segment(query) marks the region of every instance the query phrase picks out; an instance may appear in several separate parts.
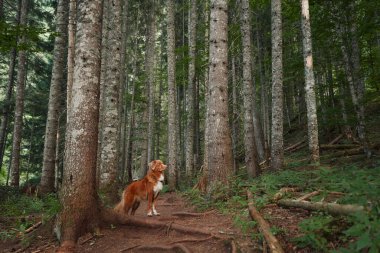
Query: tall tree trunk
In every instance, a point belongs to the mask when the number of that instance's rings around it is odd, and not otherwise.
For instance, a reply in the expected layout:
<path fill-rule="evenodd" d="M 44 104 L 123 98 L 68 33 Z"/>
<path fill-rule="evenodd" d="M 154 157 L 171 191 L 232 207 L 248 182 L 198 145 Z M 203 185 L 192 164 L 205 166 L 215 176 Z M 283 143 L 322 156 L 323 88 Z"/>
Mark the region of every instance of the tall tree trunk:
<path fill-rule="evenodd" d="M 148 84 L 147 82 L 148 90 L 148 118 L 147 151 L 147 163 L 148 163 L 154 158 L 153 146 L 155 126 L 154 121 L 155 117 L 154 113 L 155 97 L 155 48 L 156 26 L 156 19 L 155 8 L 156 4 L 157 4 L 155 0 L 150 0 L 151 4 L 150 6 L 148 30 L 147 46 L 146 55 L 146 70 L 148 77 Z M 145 166 L 146 172 L 148 167 L 147 164 Z"/>
<path fill-rule="evenodd" d="M 8 81 L 4 100 L 4 104 L 0 118 L 0 172 L 2 167 L 8 132 L 8 123 L 11 113 L 11 100 L 13 92 L 14 83 L 15 69 L 16 62 L 17 52 L 16 48 L 12 48 L 10 52 L 10 59 L 8 73 Z M 21 4 L 21 0 L 19 0 L 16 20 L 16 24 L 19 25 L 20 20 Z M 1 7 L 1 11 L 3 11 L 3 7 Z M 7 177 L 9 177 L 9 173 L 7 173 Z"/>
<path fill-rule="evenodd" d="M 207 119 L 208 131 L 208 179 L 207 192 L 212 196 L 215 190 L 222 185 L 228 186 L 228 180 L 232 172 L 233 165 L 232 156 L 231 135 L 228 120 L 228 56 L 227 37 L 228 17 L 228 7 L 227 0 L 211 0 L 210 23 L 209 80 L 209 95 L 207 103 L 208 111 Z"/>
<path fill-rule="evenodd" d="M 279 170 L 282 168 L 284 160 L 283 139 L 283 77 L 282 54 L 282 23 L 281 4 L 281 0 L 271 0 L 272 16 L 272 84 L 272 118 L 271 141 L 271 170 Z"/>
<path fill-rule="evenodd" d="M 67 129 L 65 163 L 62 192 L 60 201 L 63 207 L 58 219 L 57 226 L 61 232 L 62 238 L 61 237 L 62 246 L 75 244 L 79 236 L 96 227 L 99 216 L 99 202 L 96 190 L 96 165 L 99 111 L 99 87 L 100 73 L 101 39 L 102 0 L 94 0 L 90 2 L 86 1 L 79 1 L 77 7 L 78 23 L 76 35 L 75 56 L 75 62 L 70 110 L 69 123 Z"/>
<path fill-rule="evenodd" d="M 58 35 L 55 39 L 53 65 L 50 90 L 47 120 L 45 133 L 45 137 L 43 157 L 43 163 L 40 187 L 40 192 L 43 194 L 55 191 L 54 190 L 55 172 L 55 164 L 57 159 L 56 154 L 58 127 L 58 122 L 61 109 L 61 92 L 66 80 L 65 71 L 67 60 L 67 33 L 68 21 L 69 1 L 61 0 L 58 2 L 56 24 L 56 31 Z"/>
<path fill-rule="evenodd" d="M 74 62 L 75 46 L 75 42 L 76 20 L 76 14 L 77 12 L 76 7 L 77 3 L 75 2 L 78 0 L 70 0 L 69 6 L 68 37 L 68 44 L 67 65 L 67 87 L 66 104 L 67 108 L 66 117 L 66 124 L 68 124 L 69 114 L 69 105 L 71 104 L 72 90 L 74 68 L 75 60 Z"/>
<path fill-rule="evenodd" d="M 167 41 L 168 75 L 168 163 L 169 179 L 168 177 L 169 185 L 169 190 L 174 191 L 176 187 L 177 164 L 176 153 L 177 142 L 176 127 L 176 104 L 177 96 L 176 98 L 175 67 L 175 18 L 175 0 L 167 0 Z"/>
<path fill-rule="evenodd" d="M 249 4 L 248 0 L 241 0 L 241 28 L 243 48 L 243 89 L 244 111 L 244 135 L 245 157 L 245 163 L 249 178 L 257 177 L 260 173 L 260 170 L 257 151 L 255 137 L 255 132 L 256 130 L 253 123 L 254 119 L 254 114 L 253 110 L 255 105 L 253 103 L 252 73 L 252 63 L 251 40 L 251 32 L 250 21 L 251 21 Z"/>
<path fill-rule="evenodd" d="M 197 0 L 190 0 L 190 13 L 188 18 L 189 22 L 188 26 L 189 32 L 189 56 L 190 60 L 189 63 L 188 76 L 187 99 L 187 115 L 186 138 L 186 176 L 188 177 L 192 175 L 194 171 L 194 144 L 195 122 L 194 118 L 195 114 L 195 110 L 194 109 L 195 105 L 194 101 L 195 93 L 196 78 L 195 74 L 196 40 L 197 13 Z"/>
<path fill-rule="evenodd" d="M 119 103 L 120 80 L 121 64 L 121 39 L 122 35 L 121 26 L 121 0 L 111 0 L 110 5 L 108 6 L 110 13 L 108 24 L 109 29 L 108 34 L 108 56 L 104 67 L 106 68 L 105 80 L 103 89 L 104 95 L 102 130 L 103 131 L 101 143 L 100 176 L 100 188 L 111 201 L 117 201 L 117 180 L 118 172 L 119 138 L 120 134 L 119 123 L 120 118 Z"/>
<path fill-rule="evenodd" d="M 20 50 L 18 53 L 18 64 L 17 83 L 16 98 L 15 111 L 14 122 L 13 137 L 11 169 L 11 186 L 19 187 L 19 180 L 20 172 L 19 174 L 20 165 L 22 129 L 23 122 L 24 100 L 25 95 L 24 93 L 25 89 L 26 75 L 26 63 L 27 59 L 25 50 Z M 25 26 L 27 25 L 28 0 L 22 0 L 20 18 L 20 25 Z M 25 44 L 27 42 L 25 33 L 20 37 L 20 44 Z"/>
<path fill-rule="evenodd" d="M 311 162 L 319 164 L 319 150 L 318 131 L 317 110 L 316 105 L 315 86 L 315 82 L 313 70 L 312 44 L 311 37 L 310 17 L 309 10 L 309 0 L 301 0 L 301 13 L 302 11 L 301 23 L 303 38 L 303 49 L 305 72 L 305 92 L 307 107 L 308 129 L 308 133 L 310 157 Z"/>
<path fill-rule="evenodd" d="M 237 89 L 238 84 L 236 78 L 237 75 L 236 70 L 236 65 L 235 56 L 232 56 L 232 61 L 231 59 L 232 65 L 231 71 L 232 79 L 232 139 L 233 161 L 233 170 L 235 174 L 238 172 L 238 159 L 237 155 L 238 141 L 238 133 L 240 132 L 239 127 L 239 114 L 238 97 L 238 93 Z"/>

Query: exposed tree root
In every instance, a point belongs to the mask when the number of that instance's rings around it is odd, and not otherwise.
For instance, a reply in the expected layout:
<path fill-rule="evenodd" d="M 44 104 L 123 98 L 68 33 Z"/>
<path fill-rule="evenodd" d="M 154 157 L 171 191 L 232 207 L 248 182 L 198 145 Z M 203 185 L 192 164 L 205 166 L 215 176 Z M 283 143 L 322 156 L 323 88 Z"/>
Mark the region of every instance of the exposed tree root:
<path fill-rule="evenodd" d="M 178 212 L 172 213 L 172 216 L 186 217 L 188 216 L 193 217 L 200 216 L 204 216 L 208 214 L 215 213 L 215 210 L 211 210 L 211 211 L 200 213 L 184 212 Z"/>
<path fill-rule="evenodd" d="M 217 237 L 216 237 L 213 235 L 210 236 L 206 238 L 199 239 L 195 238 L 191 239 L 183 239 L 171 242 L 168 244 L 174 244 L 188 242 L 200 242 L 210 240 L 214 238 L 217 239 L 221 239 Z"/>
<path fill-rule="evenodd" d="M 289 200 L 281 200 L 277 202 L 280 206 L 291 207 L 297 207 L 302 208 L 307 210 L 318 211 L 325 211 L 332 214 L 346 215 L 366 210 L 363 206 L 353 205 L 347 205 L 332 203 L 319 202 L 315 202 L 315 203 L 307 201 Z"/>
<path fill-rule="evenodd" d="M 279 242 L 275 236 L 271 233 L 270 229 L 270 225 L 264 219 L 254 206 L 253 203 L 253 198 L 252 193 L 248 190 L 247 189 L 248 205 L 249 211 L 251 218 L 258 222 L 259 228 L 268 244 L 269 247 L 272 253 L 284 253 L 284 252 Z"/>
<path fill-rule="evenodd" d="M 181 244 L 175 244 L 170 246 L 162 245 L 139 245 L 125 249 L 124 249 L 119 252 L 123 252 L 134 249 L 137 250 L 142 250 L 149 251 L 147 250 L 154 252 L 154 251 L 163 250 L 172 250 L 176 252 L 191 253 L 192 251 L 185 246 Z"/>

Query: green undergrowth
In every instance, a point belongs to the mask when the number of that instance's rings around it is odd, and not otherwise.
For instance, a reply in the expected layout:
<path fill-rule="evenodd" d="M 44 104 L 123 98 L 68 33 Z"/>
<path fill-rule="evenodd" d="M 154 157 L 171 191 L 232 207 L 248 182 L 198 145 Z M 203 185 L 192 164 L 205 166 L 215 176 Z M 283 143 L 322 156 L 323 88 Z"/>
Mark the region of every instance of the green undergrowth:
<path fill-rule="evenodd" d="M 0 224 L 0 240 L 12 239 L 21 234 L 28 228 L 40 221 L 44 223 L 52 219 L 60 210 L 60 204 L 55 194 L 48 195 L 41 198 L 24 195 L 13 189 L 5 187 L 1 187 L 0 191 L 2 195 L 0 203 L 0 213 L 1 217 Z"/>
<path fill-rule="evenodd" d="M 220 189 L 227 197 L 211 198 L 203 195 L 196 190 L 188 190 L 183 193 L 193 205 L 197 206 L 199 211 L 214 208 L 225 214 L 232 216 L 236 225 L 245 233 L 249 233 L 253 239 L 262 237 L 253 229 L 257 224 L 249 218 L 247 209 L 246 188 L 253 193 L 255 206 L 260 210 L 265 205 L 274 203 L 273 197 L 282 187 L 297 187 L 304 194 L 317 190 L 322 191 L 319 195 L 312 198 L 311 201 L 323 201 L 331 191 L 345 193 L 335 203 L 363 205 L 370 210 L 350 216 L 332 216 L 323 212 L 311 212 L 309 217 L 298 223 L 302 236 L 295 238 L 287 238 L 300 248 L 307 247 L 317 252 L 380 252 L 380 166 L 378 161 L 374 161 L 373 166 L 369 167 L 363 167 L 358 164 L 353 164 L 337 167 L 305 165 L 302 161 L 297 162 L 294 156 L 294 161 L 287 164 L 287 168 L 281 171 L 273 173 L 264 173 L 258 178 L 251 180 L 243 180 L 247 176 L 243 173 L 231 179 L 231 189 Z M 286 233 L 273 226 L 272 231 L 276 234 Z M 292 193 L 288 193 L 282 198 L 293 198 Z"/>

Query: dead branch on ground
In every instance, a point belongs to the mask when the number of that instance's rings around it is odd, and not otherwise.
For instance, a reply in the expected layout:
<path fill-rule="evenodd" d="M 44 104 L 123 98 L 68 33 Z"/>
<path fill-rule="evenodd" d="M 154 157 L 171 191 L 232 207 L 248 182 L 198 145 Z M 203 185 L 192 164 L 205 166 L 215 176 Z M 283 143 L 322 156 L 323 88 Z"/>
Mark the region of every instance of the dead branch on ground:
<path fill-rule="evenodd" d="M 253 198 L 252 193 L 248 190 L 247 189 L 248 204 L 249 212 L 252 219 L 256 220 L 263 235 L 268 244 L 270 249 L 272 253 L 284 253 L 284 252 L 279 242 L 275 236 L 271 233 L 270 229 L 270 225 L 264 219 L 254 206 L 253 203 Z"/>
<path fill-rule="evenodd" d="M 359 146 L 360 145 L 354 144 L 337 144 L 333 145 L 327 144 L 329 145 L 323 144 L 321 144 L 320 147 L 320 149 L 326 150 L 337 149 L 349 149 L 358 148 Z"/>
<path fill-rule="evenodd" d="M 313 211 L 325 211 L 332 214 L 347 215 L 366 210 L 363 206 L 353 205 L 347 205 L 332 203 L 316 202 L 292 200 L 281 200 L 277 202 L 280 206 L 289 207 L 297 207 Z"/>
<path fill-rule="evenodd" d="M 276 201 L 282 198 L 283 198 L 283 197 L 286 193 L 299 191 L 300 189 L 297 187 L 285 187 L 281 188 L 274 196 L 273 199 Z"/>
<path fill-rule="evenodd" d="M 289 152 L 298 147 L 299 146 L 300 146 L 307 140 L 305 139 L 301 140 L 301 141 L 294 144 L 284 149 L 284 152 Z"/>
<path fill-rule="evenodd" d="M 214 238 L 219 239 L 221 238 L 218 238 L 213 235 L 210 236 L 206 238 L 205 238 L 197 239 L 199 238 L 187 239 L 183 239 L 171 242 L 168 244 L 174 244 L 188 242 L 200 242 L 209 240 Z"/>
<path fill-rule="evenodd" d="M 343 134 L 341 134 L 339 135 L 331 141 L 327 144 L 329 145 L 332 145 L 336 143 L 341 139 L 343 138 Z"/>
<path fill-rule="evenodd" d="M 215 213 L 215 210 L 210 210 L 212 211 L 209 211 L 201 213 L 184 212 L 178 212 L 172 213 L 172 216 L 177 216 L 184 217 L 188 216 L 192 217 L 196 216 L 196 217 L 200 216 L 204 216 L 208 214 Z"/>
<path fill-rule="evenodd" d="M 306 200 L 312 197 L 320 194 L 320 191 L 318 190 L 316 191 L 314 191 L 310 193 L 304 195 L 296 199 L 297 201 L 301 201 Z"/>
<path fill-rule="evenodd" d="M 26 234 L 29 233 L 39 227 L 42 223 L 42 221 L 41 221 L 37 223 L 30 227 L 31 228 L 26 229 L 24 233 Z"/>

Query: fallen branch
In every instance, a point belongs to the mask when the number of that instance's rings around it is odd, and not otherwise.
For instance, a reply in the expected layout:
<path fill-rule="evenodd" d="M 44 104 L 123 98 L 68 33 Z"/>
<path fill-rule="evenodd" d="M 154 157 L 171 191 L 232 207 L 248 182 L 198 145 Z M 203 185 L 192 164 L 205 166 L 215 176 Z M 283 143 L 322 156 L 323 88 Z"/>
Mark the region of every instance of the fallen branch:
<path fill-rule="evenodd" d="M 299 188 L 295 187 L 285 187 L 281 188 L 274 196 L 273 199 L 276 201 L 282 198 L 283 198 L 283 197 L 286 193 L 299 191 Z"/>
<path fill-rule="evenodd" d="M 351 149 L 339 151 L 328 155 L 327 156 L 323 156 L 323 158 L 333 158 L 342 156 L 346 156 L 359 154 L 364 153 L 364 148 L 362 147 L 357 148 Z"/>
<path fill-rule="evenodd" d="M 304 195 L 296 199 L 296 201 L 301 201 L 306 200 L 312 197 L 320 194 L 320 191 L 318 190 L 316 191 L 314 191 L 310 193 Z"/>
<path fill-rule="evenodd" d="M 25 234 L 29 233 L 40 226 L 42 223 L 42 221 L 41 221 L 37 223 L 32 226 L 24 231 Z"/>
<path fill-rule="evenodd" d="M 119 251 L 121 252 L 125 252 L 125 251 L 133 249 L 145 251 L 153 251 L 151 252 L 158 251 L 163 251 L 163 250 L 167 251 L 171 250 L 171 251 L 187 253 L 191 253 L 191 250 L 181 244 L 176 244 L 171 246 L 161 245 L 139 245 L 125 249 Z"/>
<path fill-rule="evenodd" d="M 237 253 L 238 251 L 237 246 L 234 240 L 232 240 L 230 241 L 231 247 L 231 253 Z"/>
<path fill-rule="evenodd" d="M 294 144 L 284 149 L 284 152 L 287 152 L 293 150 L 295 148 L 296 148 L 301 145 L 307 140 L 304 139 L 302 140 L 301 141 Z"/>
<path fill-rule="evenodd" d="M 320 147 L 320 149 L 328 150 L 335 149 L 349 149 L 358 148 L 359 146 L 360 145 L 354 144 L 341 144 L 333 145 L 327 144 L 329 145 L 321 144 Z"/>
<path fill-rule="evenodd" d="M 346 205 L 333 203 L 315 202 L 292 200 L 281 200 L 277 202 L 280 206 L 291 207 L 297 207 L 313 211 L 325 211 L 332 214 L 347 215 L 366 210 L 363 206 L 353 205 Z"/>
<path fill-rule="evenodd" d="M 271 252 L 276 253 L 284 253 L 284 252 L 279 242 L 275 236 L 271 233 L 269 224 L 265 221 L 261 215 L 254 206 L 253 203 L 253 198 L 252 193 L 248 190 L 247 189 L 248 204 L 250 216 L 252 217 L 252 219 L 256 220 L 263 235 L 268 244 L 271 251 Z"/>
<path fill-rule="evenodd" d="M 84 244 L 95 237 L 95 235 L 93 235 L 91 236 L 80 243 L 82 246 Z"/>
<path fill-rule="evenodd" d="M 341 134 L 339 135 L 330 142 L 329 141 L 328 145 L 332 145 L 338 142 L 343 136 L 343 134 Z"/>

